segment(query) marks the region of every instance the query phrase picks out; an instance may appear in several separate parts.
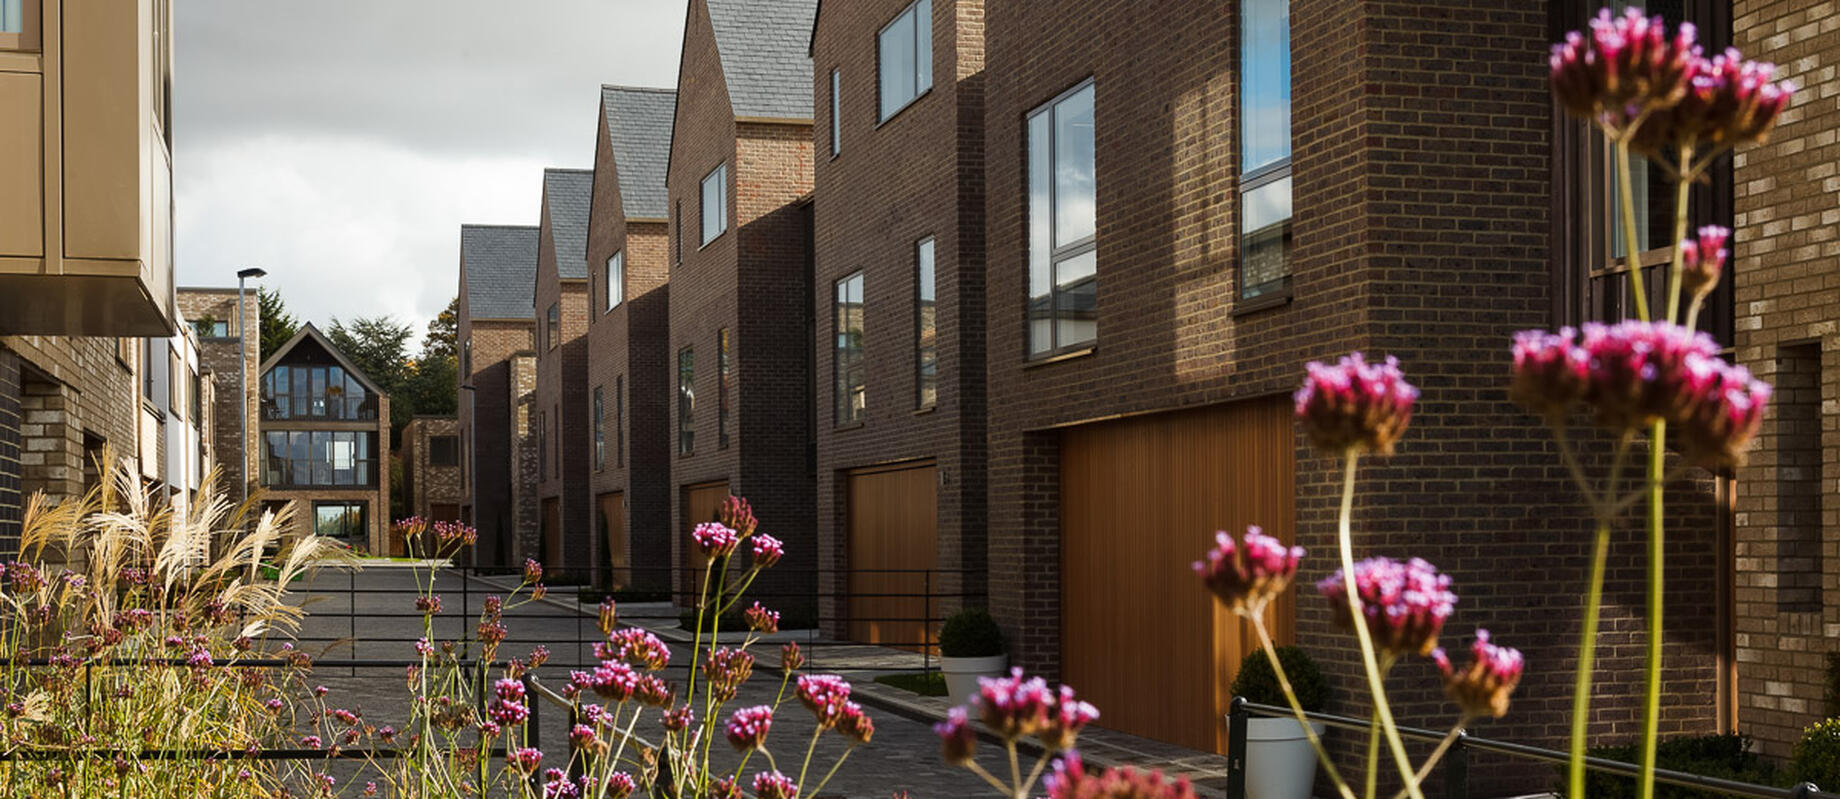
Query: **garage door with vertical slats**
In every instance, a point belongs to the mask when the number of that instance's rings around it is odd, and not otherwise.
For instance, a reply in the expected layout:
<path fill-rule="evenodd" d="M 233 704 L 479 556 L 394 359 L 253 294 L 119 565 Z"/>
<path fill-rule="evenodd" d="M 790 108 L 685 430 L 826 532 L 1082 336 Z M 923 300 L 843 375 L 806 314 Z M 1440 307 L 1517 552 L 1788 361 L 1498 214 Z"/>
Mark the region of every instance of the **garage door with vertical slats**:
<path fill-rule="evenodd" d="M 625 506 L 623 492 L 608 492 L 597 497 L 597 510 L 607 558 L 607 565 L 611 570 L 611 582 L 614 587 L 623 588 L 631 585 L 631 579 L 625 519 Z"/>
<path fill-rule="evenodd" d="M 1275 397 L 1068 428 L 1061 437 L 1062 678 L 1101 709 L 1106 727 L 1199 749 L 1225 752 L 1226 730 L 1222 717 L 1231 698 L 1229 687 L 1241 658 L 1257 646 L 1250 628 L 1218 608 L 1193 575 L 1190 564 L 1210 546 L 1216 530 L 1238 531 L 1253 523 L 1285 541 L 1293 540 L 1293 434 L 1288 401 Z M 1282 642 L 1290 639 L 1295 612 L 1289 599 L 1273 610 L 1274 635 Z"/>
<path fill-rule="evenodd" d="M 730 494 L 726 480 L 683 487 L 683 528 L 680 547 L 684 557 L 678 564 L 679 605 L 686 607 L 695 607 L 702 587 L 700 572 L 706 561 L 690 544 L 690 533 L 698 524 L 716 521 L 721 506 Z"/>
<path fill-rule="evenodd" d="M 931 462 L 851 471 L 847 479 L 850 638 L 854 641 L 887 645 L 917 651 L 931 644 L 937 632 L 938 602 L 928 596 L 941 590 L 928 571 L 937 568 L 937 469 Z"/>

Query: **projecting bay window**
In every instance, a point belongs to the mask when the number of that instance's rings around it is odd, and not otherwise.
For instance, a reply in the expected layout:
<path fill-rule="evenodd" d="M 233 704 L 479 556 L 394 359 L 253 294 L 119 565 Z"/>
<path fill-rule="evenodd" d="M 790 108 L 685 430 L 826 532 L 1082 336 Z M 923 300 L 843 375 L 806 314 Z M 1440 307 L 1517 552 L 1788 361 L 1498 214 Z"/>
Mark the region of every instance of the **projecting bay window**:
<path fill-rule="evenodd" d="M 866 372 L 863 355 L 864 321 L 864 277 L 862 272 L 857 272 L 837 282 L 835 286 L 835 338 L 834 367 L 836 387 L 835 424 L 840 426 L 859 423 L 863 420 L 866 408 Z"/>
<path fill-rule="evenodd" d="M 932 87 L 932 21 L 931 0 L 916 0 L 885 26 L 878 35 L 879 84 L 879 120 L 886 121 Z"/>
<path fill-rule="evenodd" d="M 701 244 L 705 246 L 727 230 L 727 184 L 726 163 L 718 166 L 702 180 L 700 190 L 701 214 Z"/>
<path fill-rule="evenodd" d="M 263 438 L 263 485 L 277 487 L 375 487 L 377 475 L 375 455 L 377 434 L 373 432 L 351 431 L 266 431 Z"/>
<path fill-rule="evenodd" d="M 680 455 L 694 454 L 694 416 L 695 400 L 694 377 L 694 354 L 693 347 L 685 347 L 678 352 L 678 380 L 677 384 L 678 404 L 678 451 Z"/>
<path fill-rule="evenodd" d="M 1094 118 L 1094 86 L 1090 80 L 1032 112 L 1027 121 L 1028 150 L 1029 290 L 1027 308 L 1029 356 L 1042 357 L 1090 346 L 1097 336 L 1096 288 L 1096 184 Z"/>
<path fill-rule="evenodd" d="M 1291 81 L 1289 0 L 1244 0 L 1241 5 L 1240 136 L 1239 296 L 1242 300 L 1281 299 L 1290 291 L 1290 251 L 1292 201 L 1290 114 Z"/>
<path fill-rule="evenodd" d="M 929 237 L 916 244 L 916 327 L 915 352 L 916 404 L 917 408 L 929 408 L 937 405 L 938 387 L 938 355 L 935 260 L 935 240 Z"/>
<path fill-rule="evenodd" d="M 623 252 L 616 252 L 607 260 L 605 272 L 606 294 L 606 310 L 610 311 L 619 305 L 624 299 L 624 285 Z"/>

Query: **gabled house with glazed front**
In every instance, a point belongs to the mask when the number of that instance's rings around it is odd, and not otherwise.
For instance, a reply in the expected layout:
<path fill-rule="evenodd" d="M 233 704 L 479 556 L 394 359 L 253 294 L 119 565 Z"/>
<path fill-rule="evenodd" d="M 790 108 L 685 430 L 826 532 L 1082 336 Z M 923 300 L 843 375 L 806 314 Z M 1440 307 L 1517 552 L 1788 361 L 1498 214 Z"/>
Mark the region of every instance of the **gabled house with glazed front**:
<path fill-rule="evenodd" d="M 688 532 L 695 523 L 712 520 L 718 504 L 731 493 L 750 500 L 763 530 L 786 541 L 786 561 L 761 579 L 761 590 L 780 596 L 781 606 L 809 605 L 816 562 L 812 426 L 810 203 L 813 148 L 809 39 L 816 0 L 691 0 L 686 18 L 667 180 L 671 232 L 669 357 L 674 565 L 684 570 L 678 586 L 694 594 Z"/>
<path fill-rule="evenodd" d="M 535 226 L 462 225 L 460 235 L 457 335 L 460 362 L 458 408 L 463 486 L 462 518 L 477 527 L 480 537 L 471 554 L 473 564 L 499 566 L 521 564 L 524 558 L 540 557 L 536 498 L 537 462 L 534 443 L 535 337 L 534 293 L 539 233 Z"/>
<path fill-rule="evenodd" d="M 589 414 L 594 529 L 612 585 L 668 588 L 671 553 L 671 446 L 668 413 L 672 375 L 667 360 L 669 325 L 669 204 L 665 181 L 675 108 L 674 90 L 604 85 L 600 97 L 591 213 L 587 244 L 589 301 L 588 352 Z"/>
<path fill-rule="evenodd" d="M 594 176 L 591 170 L 545 169 L 538 239 L 538 257 L 533 296 L 537 315 L 536 348 L 535 434 L 537 440 L 540 555 L 534 557 L 552 572 L 591 573 L 597 568 L 600 545 L 590 531 L 589 440 L 587 376 L 588 269 L 585 261 L 587 232 Z"/>
<path fill-rule="evenodd" d="M 265 504 L 274 506 L 297 501 L 294 528 L 343 540 L 377 554 L 385 552 L 390 510 L 390 445 L 389 397 L 310 322 L 306 324 L 285 344 L 263 362 L 259 377 L 261 462 L 260 478 Z"/>

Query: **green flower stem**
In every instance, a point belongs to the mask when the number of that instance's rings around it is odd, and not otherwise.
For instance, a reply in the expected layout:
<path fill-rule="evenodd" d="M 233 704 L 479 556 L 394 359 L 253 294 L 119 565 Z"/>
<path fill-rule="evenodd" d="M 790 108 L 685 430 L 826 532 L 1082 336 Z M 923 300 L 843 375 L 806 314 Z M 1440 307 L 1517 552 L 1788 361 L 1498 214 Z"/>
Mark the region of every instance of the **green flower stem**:
<path fill-rule="evenodd" d="M 1378 779 L 1379 749 L 1381 736 L 1377 712 L 1370 712 L 1370 719 L 1368 740 L 1365 763 L 1365 785 L 1364 796 L 1368 799 L 1377 799 Z"/>
<path fill-rule="evenodd" d="M 1667 290 L 1668 296 L 1665 320 L 1671 322 L 1678 317 L 1682 285 L 1682 276 L 1684 261 L 1684 252 L 1678 244 L 1686 238 L 1688 225 L 1687 210 L 1691 181 L 1687 176 L 1693 162 L 1693 146 L 1684 144 L 1680 149 L 1680 172 L 1676 186 L 1674 231 L 1670 269 Z M 1704 253 L 1701 257 L 1710 257 L 1712 253 Z"/>
<path fill-rule="evenodd" d="M 1625 238 L 1624 242 L 1625 256 L 1636 302 L 1638 318 L 1645 323 L 1651 319 L 1640 261 L 1640 253 L 1637 249 L 1637 226 L 1632 193 L 1631 158 L 1627 136 L 1615 139 L 1614 145 L 1615 157 L 1619 178 L 1621 212 Z M 1629 129 L 1633 131 L 1637 128 L 1633 124 Z"/>
<path fill-rule="evenodd" d="M 1020 798 L 1026 795 L 1021 784 L 1021 778 L 1017 748 L 1013 739 L 1007 739 L 1006 743 L 1011 774 L 1012 788 L 1014 795 Z"/>
<path fill-rule="evenodd" d="M 1006 786 L 998 779 L 974 760 L 967 760 L 965 764 L 966 768 L 983 779 L 989 784 L 1007 796 L 1015 796 L 1013 786 Z"/>
<path fill-rule="evenodd" d="M 1609 497 L 1615 497 L 1631 438 L 1626 433 L 1619 443 L 1612 464 L 1603 500 L 1593 503 L 1596 519 L 1591 570 L 1574 687 L 1569 772 L 1569 796 L 1573 799 L 1584 799 L 1585 767 L 1585 753 L 1596 640 L 1612 522 L 1618 512 L 1606 506 Z"/>
<path fill-rule="evenodd" d="M 1649 481 L 1647 600 L 1648 630 L 1640 788 L 1640 799 L 1654 799 L 1656 760 L 1659 726 L 1663 636 L 1665 561 L 1665 528 L 1663 491 L 1666 421 L 1656 421 L 1651 431 L 1648 469 Z"/>
<path fill-rule="evenodd" d="M 1419 770 L 1412 778 L 1413 784 L 1422 784 L 1424 780 L 1428 778 L 1431 772 L 1463 732 L 1464 728 L 1472 718 L 1466 714 L 1453 726 L 1427 760 L 1421 765 Z M 1392 799 L 1403 799 L 1406 795 L 1406 791 L 1402 789 L 1393 795 Z"/>
<path fill-rule="evenodd" d="M 1330 777 L 1339 795 L 1345 799 L 1355 799 L 1355 795 L 1339 773 L 1309 721 L 1275 652 L 1275 647 L 1260 612 L 1241 614 L 1251 621 L 1261 643 L 1261 647 L 1274 670 L 1283 693 L 1325 773 Z"/>
<path fill-rule="evenodd" d="M 808 769 L 814 752 L 817 741 L 824 730 L 822 726 L 817 726 L 809 740 L 796 784 L 803 786 Z"/>
<path fill-rule="evenodd" d="M 1355 574 L 1352 541 L 1352 508 L 1355 477 L 1359 454 L 1351 447 L 1344 455 L 1345 471 L 1338 534 L 1346 597 L 1351 611 L 1351 622 L 1360 645 L 1375 713 L 1380 722 L 1401 777 L 1408 780 L 1407 787 L 1411 799 L 1425 799 L 1418 786 L 1408 781 L 1414 772 L 1386 696 L 1380 666 L 1371 635 L 1365 623 L 1360 598 L 1354 583 Z"/>
<path fill-rule="evenodd" d="M 819 796 L 824 788 L 854 750 L 854 745 L 843 753 L 824 776 L 815 788 L 807 790 L 801 784 L 801 791 L 812 797 Z"/>

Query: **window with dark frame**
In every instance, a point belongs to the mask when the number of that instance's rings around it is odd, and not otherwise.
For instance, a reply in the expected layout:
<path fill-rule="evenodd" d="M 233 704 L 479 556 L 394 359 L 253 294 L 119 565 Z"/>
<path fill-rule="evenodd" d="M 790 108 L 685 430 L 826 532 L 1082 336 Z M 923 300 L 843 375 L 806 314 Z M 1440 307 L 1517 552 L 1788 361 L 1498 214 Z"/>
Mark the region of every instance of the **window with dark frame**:
<path fill-rule="evenodd" d="M 624 468 L 625 464 L 626 428 L 624 375 L 616 376 L 615 406 L 616 410 L 615 425 L 616 453 L 616 465 Z"/>
<path fill-rule="evenodd" d="M 886 25 L 878 34 L 879 121 L 886 121 L 932 87 L 932 21 L 931 0 L 916 0 Z"/>
<path fill-rule="evenodd" d="M 840 71 L 834 67 L 830 72 L 830 150 L 833 157 L 840 153 Z"/>
<path fill-rule="evenodd" d="M 546 480 L 548 476 L 548 428 L 545 413 L 540 411 L 537 418 L 537 432 L 539 455 L 539 480 Z"/>
<path fill-rule="evenodd" d="M 723 328 L 718 331 L 718 445 L 718 449 L 726 449 L 730 442 L 728 428 L 729 417 L 730 367 L 730 341 L 728 328 Z"/>
<path fill-rule="evenodd" d="M 564 448 L 560 434 L 560 411 L 558 403 L 555 407 L 550 417 L 551 431 L 551 439 L 554 443 L 551 450 L 554 461 L 554 475 L 559 478 L 563 475 L 560 463 L 560 458 Z"/>
<path fill-rule="evenodd" d="M 377 486 L 377 433 L 363 431 L 283 430 L 262 433 L 262 485 L 267 486 L 292 487 L 373 487 Z"/>
<path fill-rule="evenodd" d="M 1097 335 L 1096 282 L 1096 186 L 1094 113 L 1094 85 L 1090 79 L 1033 111 L 1027 119 L 1028 161 L 1028 218 L 1029 294 L 1027 303 L 1028 355 L 1034 359 L 1089 347 Z"/>
<path fill-rule="evenodd" d="M 324 537 L 343 539 L 359 539 L 367 534 L 367 507 L 365 503 L 344 501 L 338 502 L 322 502 L 313 502 L 315 534 Z"/>
<path fill-rule="evenodd" d="M 678 265 L 682 264 L 683 243 L 682 222 L 682 201 L 677 199 L 674 203 L 673 218 L 674 227 L 673 244 L 673 262 Z"/>
<path fill-rule="evenodd" d="M 693 347 L 683 347 L 678 354 L 678 452 L 682 455 L 694 454 L 694 354 Z"/>
<path fill-rule="evenodd" d="M 262 376 L 259 395 L 262 418 L 274 420 L 305 419 L 370 420 L 377 418 L 379 398 L 362 384 L 357 376 L 336 365 L 294 364 L 283 363 L 274 366 Z"/>
<path fill-rule="evenodd" d="M 700 185 L 701 221 L 701 245 L 706 245 L 726 231 L 727 227 L 727 176 L 725 161 L 703 178 Z"/>
<path fill-rule="evenodd" d="M 863 355 L 864 339 L 864 274 L 859 271 L 836 282 L 834 319 L 835 331 L 834 371 L 835 375 L 835 424 L 840 426 L 858 423 L 863 420 L 866 409 L 866 378 Z"/>
<path fill-rule="evenodd" d="M 548 310 L 547 315 L 546 340 L 545 345 L 546 349 L 554 349 L 558 346 L 560 334 L 559 302 L 551 305 Z"/>
<path fill-rule="evenodd" d="M 605 469 L 605 444 L 603 386 L 596 386 L 593 391 L 591 412 L 592 416 L 594 463 L 595 470 L 599 471 Z"/>
<path fill-rule="evenodd" d="M 458 437 L 450 435 L 434 435 L 429 437 L 429 466 L 452 467 L 459 465 L 458 451 L 459 447 Z"/>
<path fill-rule="evenodd" d="M 916 404 L 919 409 L 937 405 L 938 386 L 938 353 L 936 299 L 935 238 L 929 237 L 918 242 L 915 248 L 916 276 L 916 323 L 915 356 Z"/>
<path fill-rule="evenodd" d="M 606 310 L 611 311 L 624 300 L 624 286 L 623 253 L 617 250 L 607 261 L 605 272 L 606 291 Z"/>
<path fill-rule="evenodd" d="M 0 51 L 14 50 L 35 51 L 41 48 L 41 0 L 0 0 Z M 155 58 L 162 51 L 156 45 Z M 163 27 L 156 21 L 156 29 Z"/>
<path fill-rule="evenodd" d="M 1240 122 L 1239 295 L 1242 300 L 1282 297 L 1289 291 L 1292 200 L 1290 123 L 1291 79 L 1289 0 L 1244 0 L 1241 4 Z"/>

